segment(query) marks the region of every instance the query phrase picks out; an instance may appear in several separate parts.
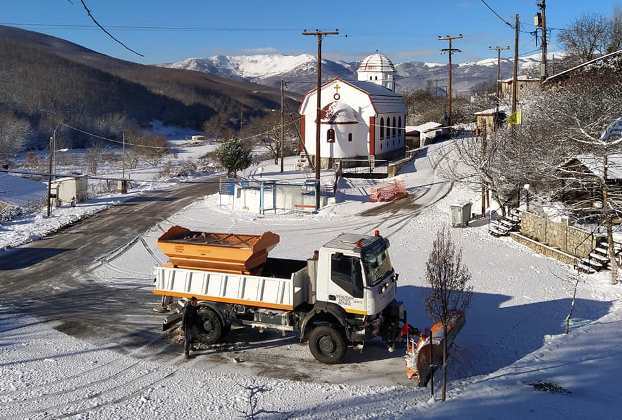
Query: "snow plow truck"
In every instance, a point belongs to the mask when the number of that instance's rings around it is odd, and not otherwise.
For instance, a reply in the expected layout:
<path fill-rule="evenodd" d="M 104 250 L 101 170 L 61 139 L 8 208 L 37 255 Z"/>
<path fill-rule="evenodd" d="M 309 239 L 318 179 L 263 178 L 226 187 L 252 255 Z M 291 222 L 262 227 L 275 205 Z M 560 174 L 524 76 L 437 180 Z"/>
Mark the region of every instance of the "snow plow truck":
<path fill-rule="evenodd" d="M 299 260 L 268 257 L 268 253 L 280 242 L 279 236 L 271 232 L 255 235 L 198 232 L 174 225 L 158 239 L 158 246 L 169 258 L 169 263 L 155 268 L 155 295 L 186 300 L 194 297 L 198 300 L 200 321 L 193 332 L 196 340 L 207 345 L 218 343 L 230 330 L 232 325 L 277 330 L 287 333 L 296 333 L 302 342 L 306 341 L 313 356 L 322 363 L 332 364 L 342 362 L 349 346 L 362 351 L 366 342 L 373 337 L 381 337 L 388 346 L 393 347 L 407 324 L 404 304 L 395 300 L 398 277 L 389 258 L 389 241 L 376 231 L 374 236 L 343 233 L 325 244 L 307 260 Z M 170 329 L 182 316 L 178 313 L 169 316 L 164 322 L 164 330 Z"/>

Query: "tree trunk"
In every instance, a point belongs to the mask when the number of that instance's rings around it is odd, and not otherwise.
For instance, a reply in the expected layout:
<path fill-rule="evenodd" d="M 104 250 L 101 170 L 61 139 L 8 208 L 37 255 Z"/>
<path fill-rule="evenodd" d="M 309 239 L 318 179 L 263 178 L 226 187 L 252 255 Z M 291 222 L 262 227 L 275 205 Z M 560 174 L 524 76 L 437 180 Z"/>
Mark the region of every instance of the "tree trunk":
<path fill-rule="evenodd" d="M 444 401 L 446 400 L 447 378 L 447 323 L 443 321 L 443 374 L 442 385 L 441 400 Z"/>

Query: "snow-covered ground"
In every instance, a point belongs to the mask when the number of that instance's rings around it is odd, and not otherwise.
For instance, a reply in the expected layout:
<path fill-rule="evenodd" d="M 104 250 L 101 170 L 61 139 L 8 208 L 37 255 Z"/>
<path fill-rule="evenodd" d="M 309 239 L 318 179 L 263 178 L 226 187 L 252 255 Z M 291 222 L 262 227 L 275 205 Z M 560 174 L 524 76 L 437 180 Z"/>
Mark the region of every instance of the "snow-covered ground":
<path fill-rule="evenodd" d="M 82 418 L 167 418 L 183 416 L 194 418 L 237 418 L 249 407 L 248 396 L 255 389 L 259 408 L 270 418 L 432 418 L 549 419 L 618 418 L 621 365 L 622 287 L 609 285 L 605 275 L 587 277 L 580 283 L 571 333 L 563 336 L 563 321 L 570 308 L 572 285 L 564 278 L 572 274 L 570 267 L 535 254 L 510 240 L 491 238 L 483 221 L 475 221 L 470 228 L 451 230 L 453 238 L 464 249 L 464 260 L 473 274 L 474 295 L 465 326 L 457 340 L 450 366 L 449 403 L 432 402 L 427 389 L 415 389 L 405 378 L 403 359 L 373 347 L 347 364 L 328 368 L 314 361 L 306 348 L 292 342 L 272 343 L 234 353 L 240 357 L 225 358 L 209 350 L 187 363 L 181 359 L 141 360 L 139 348 L 132 354 L 117 354 L 114 342 L 107 345 L 82 342 L 55 331 L 53 323 L 43 324 L 34 319 L 0 315 L 0 416 L 51 417 L 78 415 Z M 476 197 L 471 191 L 445 183 L 434 171 L 438 159 L 446 153 L 448 143 L 433 146 L 401 174 L 413 198 L 395 206 L 366 202 L 361 180 L 344 186 L 352 195 L 352 201 L 325 208 L 316 215 L 281 216 L 234 213 L 218 206 L 217 195 L 195 202 L 143 236 L 157 259 L 165 260 L 154 243 L 163 230 L 176 223 L 196 230 L 259 233 L 269 229 L 281 235 L 281 244 L 272 252 L 276 257 L 305 258 L 335 235 L 343 231 L 370 233 L 376 228 L 391 240 L 391 261 L 400 274 L 398 296 L 407 304 L 410 323 L 421 328 L 430 325 L 423 304 L 429 290 L 424 278 L 425 264 L 435 231 L 449 222 L 449 205 Z M 84 280 L 121 288 L 151 288 L 153 259 L 140 242 L 112 260 L 94 265 Z M 571 393 L 538 392 L 529 384 L 541 381 L 557 383 Z M 267 364 L 274 369 L 257 369 Z M 298 374 L 301 381 L 290 380 Z"/>

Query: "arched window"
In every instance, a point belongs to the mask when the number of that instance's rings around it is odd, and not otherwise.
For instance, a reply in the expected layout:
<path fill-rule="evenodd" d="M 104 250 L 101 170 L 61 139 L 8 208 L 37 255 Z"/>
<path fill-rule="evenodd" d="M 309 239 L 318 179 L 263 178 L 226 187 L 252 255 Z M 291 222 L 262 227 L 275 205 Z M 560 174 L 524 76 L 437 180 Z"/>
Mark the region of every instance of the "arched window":
<path fill-rule="evenodd" d="M 392 133 L 393 137 L 395 137 L 397 133 L 396 123 L 396 119 L 397 118 L 393 117 L 392 124 Z"/>
<path fill-rule="evenodd" d="M 353 137 L 352 133 L 349 133 L 348 136 L 348 142 L 352 142 Z"/>
<path fill-rule="evenodd" d="M 371 76 L 370 75 L 369 80 L 373 80 L 373 77 Z"/>
<path fill-rule="evenodd" d="M 334 143 L 335 141 L 335 130 L 331 128 L 327 130 L 327 142 L 330 143 Z"/>
<path fill-rule="evenodd" d="M 375 76 L 375 80 L 378 80 L 378 76 Z"/>
<path fill-rule="evenodd" d="M 380 140 L 383 140 L 384 138 L 385 131 L 384 122 L 384 118 L 381 118 L 380 121 Z"/>

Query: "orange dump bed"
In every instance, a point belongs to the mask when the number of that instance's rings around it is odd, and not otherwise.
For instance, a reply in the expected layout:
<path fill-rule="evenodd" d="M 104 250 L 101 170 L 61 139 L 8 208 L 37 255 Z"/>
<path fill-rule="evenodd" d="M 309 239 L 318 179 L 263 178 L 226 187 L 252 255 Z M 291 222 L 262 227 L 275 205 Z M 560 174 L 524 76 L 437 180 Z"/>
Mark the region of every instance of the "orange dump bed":
<path fill-rule="evenodd" d="M 280 239 L 278 235 L 271 232 L 266 232 L 261 235 L 254 235 L 215 233 L 193 231 L 179 226 L 173 226 L 158 239 L 158 246 L 169 257 L 170 263 L 173 267 L 245 274 L 251 274 L 265 263 L 269 252 L 278 244 Z"/>

